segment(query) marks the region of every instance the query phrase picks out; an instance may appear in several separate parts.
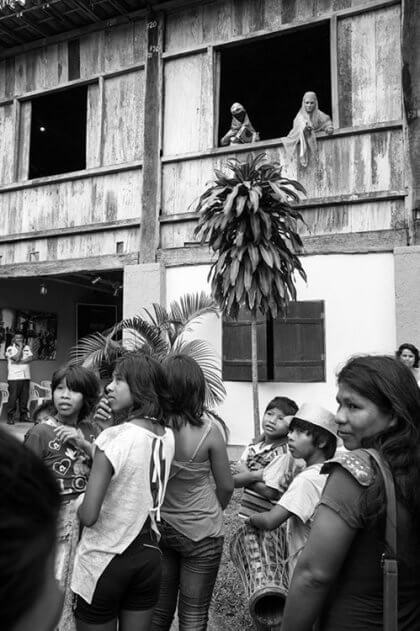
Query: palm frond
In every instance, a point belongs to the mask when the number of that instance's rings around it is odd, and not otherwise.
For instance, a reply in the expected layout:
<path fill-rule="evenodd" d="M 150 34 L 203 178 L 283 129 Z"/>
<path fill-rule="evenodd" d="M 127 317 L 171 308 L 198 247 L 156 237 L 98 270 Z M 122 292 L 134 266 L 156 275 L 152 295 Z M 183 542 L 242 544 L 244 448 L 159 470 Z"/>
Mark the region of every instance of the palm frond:
<path fill-rule="evenodd" d="M 221 376 L 221 370 L 220 363 L 216 359 L 214 350 L 205 340 L 192 340 L 186 341 L 182 336 L 177 338 L 170 354 L 183 353 L 189 355 L 199 364 L 203 372 L 206 384 L 206 398 L 205 405 L 210 408 L 214 407 L 222 402 L 227 394 Z"/>
<path fill-rule="evenodd" d="M 94 333 L 79 340 L 78 344 L 70 349 L 69 355 L 70 359 L 69 361 L 70 365 L 81 365 L 88 368 L 101 371 L 104 366 L 108 366 L 114 364 L 117 358 L 124 354 L 124 350 L 120 343 L 101 333 Z"/>
<path fill-rule="evenodd" d="M 163 353 L 166 345 L 166 341 L 158 327 L 141 316 L 134 316 L 136 317 L 124 319 L 115 326 L 112 333 L 113 338 L 122 334 L 123 338 L 123 346 L 127 346 L 131 350 L 140 350 L 145 343 L 151 348 L 154 349 L 156 354 Z"/>
<path fill-rule="evenodd" d="M 186 330 L 192 322 L 196 322 L 204 315 L 212 313 L 219 314 L 218 306 L 212 297 L 204 292 L 191 293 L 181 296 L 177 301 L 173 301 L 170 306 L 169 313 L 170 322 L 175 326 L 177 335 L 179 335 Z"/>

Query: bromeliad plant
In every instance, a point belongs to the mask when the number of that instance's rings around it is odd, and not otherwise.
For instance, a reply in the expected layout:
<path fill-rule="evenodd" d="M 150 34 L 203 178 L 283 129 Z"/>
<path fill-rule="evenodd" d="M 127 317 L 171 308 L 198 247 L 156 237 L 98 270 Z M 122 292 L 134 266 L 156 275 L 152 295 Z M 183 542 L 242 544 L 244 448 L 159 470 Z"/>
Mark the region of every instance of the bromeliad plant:
<path fill-rule="evenodd" d="M 124 355 L 141 350 L 150 354 L 160 360 L 170 354 L 185 353 L 194 358 L 203 370 L 206 383 L 206 405 L 210 408 L 223 401 L 226 393 L 221 377 L 219 368 L 213 349 L 205 340 L 191 338 L 190 334 L 192 325 L 198 322 L 202 316 L 212 313 L 219 313 L 218 306 L 211 297 L 202 292 L 200 293 L 183 295 L 179 300 L 171 303 L 169 310 L 158 304 L 154 303 L 151 310 L 144 309 L 144 314 L 120 321 L 114 327 L 103 333 L 94 333 L 80 340 L 70 351 L 70 364 L 81 365 L 97 370 L 104 378 L 109 378 L 112 373 L 116 360 Z"/>
<path fill-rule="evenodd" d="M 226 166 L 230 173 L 215 170 L 216 178 L 199 198 L 196 207 L 199 214 L 199 221 L 194 234 L 203 244 L 207 242 L 209 246 L 218 256 L 209 273 L 212 295 L 224 313 L 235 320 L 242 306 L 252 313 L 251 335 L 254 418 L 255 435 L 259 435 L 259 422 L 256 321 L 259 313 L 285 317 L 290 300 L 296 300 L 295 271 L 306 281 L 306 275 L 299 258 L 303 246 L 298 231 L 298 223 L 304 219 L 292 203 L 300 201 L 299 193 L 306 194 L 301 184 L 284 176 L 280 164 L 267 161 L 265 153 L 254 158 L 250 155 L 244 163 L 234 159 L 227 161 Z"/>

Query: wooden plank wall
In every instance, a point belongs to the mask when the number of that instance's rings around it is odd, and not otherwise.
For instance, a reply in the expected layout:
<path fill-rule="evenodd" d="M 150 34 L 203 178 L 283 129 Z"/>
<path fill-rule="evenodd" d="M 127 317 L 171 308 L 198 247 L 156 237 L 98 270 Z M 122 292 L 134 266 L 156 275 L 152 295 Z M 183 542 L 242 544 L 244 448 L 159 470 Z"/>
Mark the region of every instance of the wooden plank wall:
<path fill-rule="evenodd" d="M 287 166 L 286 173 L 300 180 L 307 190 L 309 198 L 322 198 L 322 205 L 303 211 L 309 227 L 303 233 L 320 235 L 338 232 L 382 230 L 407 227 L 404 206 L 405 187 L 403 133 L 401 102 L 400 7 L 398 3 L 386 3 L 368 8 L 368 3 L 358 0 L 299 0 L 230 1 L 226 0 L 178 10 L 167 16 L 164 61 L 164 89 L 161 244 L 163 248 L 180 247 L 192 241 L 193 222 L 186 214 L 194 211 L 194 202 L 212 176 L 214 168 L 219 168 L 232 153 L 213 146 L 214 129 L 217 119 L 213 111 L 213 96 L 218 83 L 214 69 L 214 52 L 233 40 L 241 41 L 254 33 L 261 36 L 277 30 L 281 33 L 285 26 L 299 24 L 325 16 L 336 19 L 338 57 L 336 82 L 340 128 L 332 137 L 323 137 L 318 140 L 319 160 L 304 169 L 295 162 Z M 266 150 L 270 157 L 285 164 L 284 150 L 278 141 L 253 145 L 254 153 Z M 237 157 L 245 157 L 241 151 Z"/>
<path fill-rule="evenodd" d="M 0 61 L 0 236 L 59 228 L 134 219 L 140 221 L 142 180 L 145 40 L 145 20 L 137 21 L 81 36 L 77 39 L 50 45 Z M 35 183 L 30 187 L 18 185 L 28 179 L 31 117 L 31 98 L 49 90 L 76 85 L 88 82 L 87 115 L 86 165 L 93 172 L 91 176 L 65 178 L 52 176 L 41 184 Z M 98 232 L 78 237 L 64 237 L 62 246 L 59 239 L 18 243 L 0 246 L 1 263 L 27 261 L 27 252 L 36 249 L 41 260 L 55 252 L 61 256 L 70 258 L 88 256 Z M 104 253 L 114 252 L 118 234 L 108 231 L 104 243 Z M 136 227 L 123 242 L 135 252 L 138 248 L 135 237 L 139 235 Z M 9 149 L 17 144 L 15 164 Z M 122 170 L 116 174 L 115 165 L 120 165 Z M 16 142 L 18 128 L 20 143 Z"/>
<path fill-rule="evenodd" d="M 107 222 L 140 217 L 141 180 L 136 168 L 128 171 L 82 179 L 74 179 L 63 182 L 15 190 L 0 196 L 0 235 L 24 233 L 63 227 L 82 226 L 94 223 Z"/>
<path fill-rule="evenodd" d="M 116 254 L 116 243 L 121 241 L 124 245 L 124 252 L 134 252 L 139 239 L 138 228 L 128 228 L 119 230 L 90 232 L 86 234 L 63 235 L 22 241 L 11 244 L 0 244 L 1 263 L 6 265 L 19 262 L 36 261 L 62 261 L 66 259 L 75 259 L 89 257 L 100 257 Z M 35 252 L 37 258 L 32 258 Z"/>
<path fill-rule="evenodd" d="M 338 50 L 339 92 L 340 122 L 343 127 L 374 123 L 381 121 L 401 119 L 402 113 L 401 84 L 401 52 L 399 24 L 400 20 L 400 6 L 392 6 L 384 9 L 346 18 L 338 21 Z"/>

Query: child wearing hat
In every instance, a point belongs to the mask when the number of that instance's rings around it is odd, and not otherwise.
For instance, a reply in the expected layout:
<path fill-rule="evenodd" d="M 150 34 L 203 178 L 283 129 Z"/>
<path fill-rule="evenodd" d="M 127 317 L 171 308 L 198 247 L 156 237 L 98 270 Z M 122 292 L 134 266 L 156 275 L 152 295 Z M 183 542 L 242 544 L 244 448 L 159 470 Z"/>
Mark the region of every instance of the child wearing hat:
<path fill-rule="evenodd" d="M 288 488 L 272 509 L 264 513 L 252 514 L 246 522 L 262 530 L 273 530 L 287 521 L 289 553 L 289 570 L 291 575 L 297 562 L 298 556 L 308 539 L 312 521 L 328 476 L 320 473 L 323 463 L 334 456 L 337 444 L 334 415 L 323 407 L 310 403 L 305 403 L 298 409 L 289 426 L 288 439 L 289 449 L 293 457 L 303 459 L 307 467 L 295 477 Z"/>

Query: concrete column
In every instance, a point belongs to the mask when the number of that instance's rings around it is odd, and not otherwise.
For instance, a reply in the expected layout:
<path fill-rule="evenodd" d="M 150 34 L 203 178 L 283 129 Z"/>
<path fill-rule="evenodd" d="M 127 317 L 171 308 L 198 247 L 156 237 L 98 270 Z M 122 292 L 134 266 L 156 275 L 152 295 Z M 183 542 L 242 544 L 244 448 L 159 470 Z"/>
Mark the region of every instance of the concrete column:
<path fill-rule="evenodd" d="M 166 290 L 165 287 L 165 267 L 160 263 L 146 263 L 138 265 L 128 265 L 124 267 L 123 294 L 123 318 L 129 318 L 139 314 L 143 308 L 150 308 L 153 302 L 165 305 Z"/>
<path fill-rule="evenodd" d="M 409 247 L 399 247 L 394 250 L 395 272 L 395 283 L 396 325 L 397 329 L 396 334 L 398 345 L 405 342 L 412 343 L 419 348 L 420 346 L 420 246 L 413 246 Z"/>

